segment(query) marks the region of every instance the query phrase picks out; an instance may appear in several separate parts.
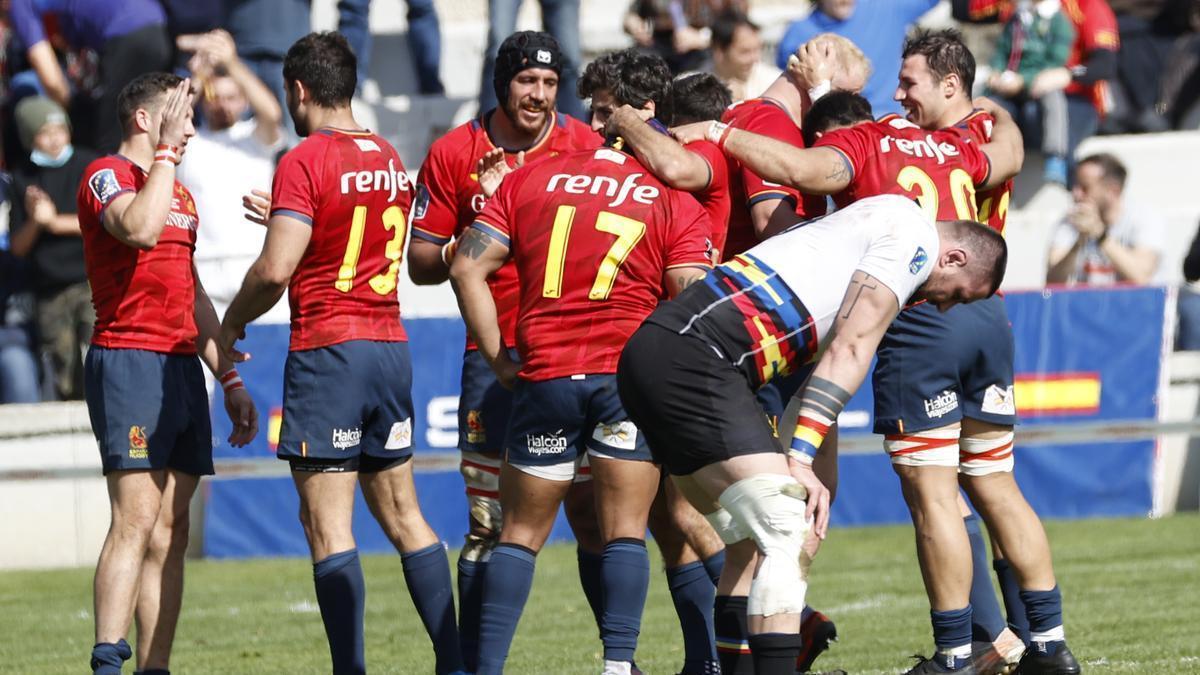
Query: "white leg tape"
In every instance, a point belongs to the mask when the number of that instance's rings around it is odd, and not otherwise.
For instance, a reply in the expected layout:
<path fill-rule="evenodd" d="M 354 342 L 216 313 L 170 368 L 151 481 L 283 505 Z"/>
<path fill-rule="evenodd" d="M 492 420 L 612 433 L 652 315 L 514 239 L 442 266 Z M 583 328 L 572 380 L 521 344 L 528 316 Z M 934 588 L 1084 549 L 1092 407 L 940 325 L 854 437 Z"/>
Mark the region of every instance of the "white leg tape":
<path fill-rule="evenodd" d="M 959 437 L 961 429 L 956 425 L 906 434 L 897 434 L 885 436 L 884 446 L 893 464 L 921 467 L 930 466 L 957 467 L 959 463 Z"/>
<path fill-rule="evenodd" d="M 763 559 L 752 583 L 747 606 L 747 614 L 768 617 L 777 614 L 799 614 L 804 607 L 807 588 L 806 572 L 800 565 L 801 550 L 811 524 L 805 520 L 806 505 L 801 497 L 803 491 L 793 477 L 776 474 L 761 474 L 737 482 L 726 489 L 717 500 L 739 527 L 749 532 L 763 555 Z"/>
<path fill-rule="evenodd" d="M 494 532 L 499 532 L 502 520 L 499 498 L 499 485 L 500 459 L 474 452 L 463 452 L 460 462 L 460 470 L 465 482 L 470 514 L 475 521 L 485 528 Z"/>
<path fill-rule="evenodd" d="M 719 507 L 717 510 L 704 516 L 720 538 L 727 546 L 749 539 L 751 535 L 737 524 L 727 510 Z"/>
<path fill-rule="evenodd" d="M 1013 449 L 1014 432 L 1010 431 L 997 438 L 961 438 L 960 443 L 960 473 L 971 476 L 981 476 L 1003 472 L 1012 472 L 1014 465 Z"/>

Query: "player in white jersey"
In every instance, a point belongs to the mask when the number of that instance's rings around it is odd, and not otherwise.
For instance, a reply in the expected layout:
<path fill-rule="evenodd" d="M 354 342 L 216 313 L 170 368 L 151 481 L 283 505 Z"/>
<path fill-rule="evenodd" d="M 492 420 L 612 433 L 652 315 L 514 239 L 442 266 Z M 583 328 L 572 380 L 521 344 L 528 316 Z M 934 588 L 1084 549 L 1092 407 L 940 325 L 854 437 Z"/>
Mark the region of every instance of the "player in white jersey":
<path fill-rule="evenodd" d="M 1002 279 L 1008 253 L 1002 236 L 972 221 L 929 221 L 914 201 L 891 195 L 862 200 L 829 216 L 791 227 L 717 268 L 672 301 L 661 304 L 627 343 L 617 372 L 621 398 L 632 419 L 644 430 L 656 460 L 663 463 L 685 496 L 708 517 L 729 547 L 740 547 L 755 573 L 748 604 L 750 643 L 756 674 L 792 673 L 800 647 L 799 626 L 807 585 L 807 556 L 801 561 L 801 548 L 810 529 L 823 539 L 828 524 L 829 492 L 812 472 L 811 461 L 826 431 L 865 376 L 875 349 L 891 321 L 906 303 L 925 299 L 941 309 L 994 295 Z M 824 353 L 802 394 L 798 424 L 806 428 L 786 458 L 756 402 L 753 391 L 773 378 L 785 376 Z"/>

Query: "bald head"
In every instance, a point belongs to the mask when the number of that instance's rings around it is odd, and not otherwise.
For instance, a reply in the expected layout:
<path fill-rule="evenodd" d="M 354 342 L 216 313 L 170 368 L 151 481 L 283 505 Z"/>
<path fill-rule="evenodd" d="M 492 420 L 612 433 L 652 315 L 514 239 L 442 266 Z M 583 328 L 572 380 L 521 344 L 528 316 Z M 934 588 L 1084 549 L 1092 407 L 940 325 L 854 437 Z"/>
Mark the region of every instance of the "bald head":
<path fill-rule="evenodd" d="M 811 40 L 829 44 L 832 48 L 837 60 L 837 71 L 831 82 L 833 89 L 856 92 L 862 92 L 873 70 L 870 61 L 859 47 L 852 41 L 840 35 L 829 33 L 824 33 L 816 36 Z"/>

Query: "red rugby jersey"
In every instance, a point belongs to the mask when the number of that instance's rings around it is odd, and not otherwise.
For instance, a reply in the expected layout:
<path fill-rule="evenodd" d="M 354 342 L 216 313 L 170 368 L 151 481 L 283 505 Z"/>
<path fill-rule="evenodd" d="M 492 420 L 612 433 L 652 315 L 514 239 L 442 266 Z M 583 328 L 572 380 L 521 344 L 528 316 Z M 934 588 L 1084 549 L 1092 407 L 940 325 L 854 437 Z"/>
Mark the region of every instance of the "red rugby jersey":
<path fill-rule="evenodd" d="M 413 215 L 413 237 L 441 245 L 460 235 L 483 209 L 485 200 L 478 184 L 477 163 L 482 156 L 495 148 L 487 133 L 483 117 L 472 120 L 452 130 L 432 144 L 418 175 L 417 195 Z M 535 146 L 525 151 L 525 164 L 575 150 L 596 147 L 603 141 L 590 127 L 567 115 L 554 113 L 549 133 Z M 502 335 L 507 347 L 516 346 L 517 281 L 515 268 L 509 262 L 488 280 L 496 304 Z M 515 161 L 516 153 L 508 153 L 506 157 L 510 165 Z M 468 335 L 467 349 L 477 348 Z"/>
<path fill-rule="evenodd" d="M 1011 179 L 999 186 L 984 190 L 977 190 L 976 197 L 978 220 L 988 225 L 1000 233 L 1004 232 L 1013 183 Z M 987 112 L 977 109 L 955 126 L 967 133 L 977 143 L 981 145 L 991 141 L 994 118 Z"/>
<path fill-rule="evenodd" d="M 979 146 L 960 130 L 946 129 L 935 131 L 924 130 L 894 113 L 874 122 L 864 122 L 826 134 L 816 143 L 816 147 L 829 147 L 841 153 L 848 161 L 853 174 L 850 185 L 833 197 L 839 209 L 862 198 L 883 194 L 895 194 L 915 198 L 931 219 L 956 219 L 977 220 L 975 185 L 986 182 L 990 169 L 990 162 Z"/>
<path fill-rule="evenodd" d="M 706 188 L 692 193 L 708 216 L 711 227 L 709 237 L 712 248 L 718 252 L 724 249 L 728 228 L 731 204 L 729 163 L 720 147 L 710 141 L 702 140 L 685 146 L 688 150 L 700 156 L 710 167 L 710 181 Z"/>
<path fill-rule="evenodd" d="M 91 343 L 109 348 L 139 349 L 170 354 L 195 354 L 197 331 L 194 315 L 195 283 L 192 263 L 199 221 L 192 195 L 176 180 L 170 212 L 157 244 L 148 250 L 141 250 L 122 243 L 103 228 L 103 212 L 117 196 L 142 190 L 148 174 L 124 156 L 110 155 L 93 161 L 87 168 L 77 195 L 78 211 L 85 256 L 85 265 L 97 317 Z"/>
<path fill-rule="evenodd" d="M 786 199 L 796 206 L 797 220 L 811 218 L 825 213 L 825 200 L 823 196 L 803 195 L 791 187 L 765 181 L 736 161 L 729 159 L 731 206 L 727 235 L 721 258 L 725 261 L 759 243 L 750 214 L 750 208 L 761 201 L 769 199 Z M 742 101 L 734 104 L 727 109 L 721 120 L 735 128 L 752 132 L 786 142 L 799 148 L 805 147 L 801 131 L 792 118 L 778 103 L 769 99 L 760 98 Z"/>
<path fill-rule="evenodd" d="M 282 158 L 273 178 L 271 215 L 287 215 L 312 225 L 312 236 L 289 285 L 292 351 L 316 348 L 353 340 L 403 341 L 407 338 L 401 322 L 397 290 L 397 275 L 402 255 L 411 200 L 410 183 L 399 156 L 387 141 L 373 133 L 322 128 L 313 133 Z"/>
<path fill-rule="evenodd" d="M 535 382 L 578 374 L 614 374 L 623 345 L 665 294 L 665 273 L 669 268 L 685 266 L 709 267 L 706 238 L 710 228 L 705 212 L 690 194 L 666 188 L 632 156 L 608 147 L 574 152 L 545 160 L 511 174 L 472 226 L 507 244 L 520 276 L 517 346 L 524 362 L 520 376 Z"/>

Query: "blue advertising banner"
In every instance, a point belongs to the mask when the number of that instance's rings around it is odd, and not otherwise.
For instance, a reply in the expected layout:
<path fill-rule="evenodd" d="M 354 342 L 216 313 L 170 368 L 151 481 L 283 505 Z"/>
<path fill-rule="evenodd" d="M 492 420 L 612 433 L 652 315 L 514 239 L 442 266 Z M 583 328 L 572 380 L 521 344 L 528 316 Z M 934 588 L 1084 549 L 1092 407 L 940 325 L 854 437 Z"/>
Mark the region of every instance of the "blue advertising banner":
<path fill-rule="evenodd" d="M 1167 290 L 1159 288 L 1114 288 L 1010 293 L 1005 298 L 1016 341 L 1016 379 L 1013 392 L 1024 425 L 1061 425 L 1087 421 L 1156 419 L 1158 412 L 1163 356 Z M 1155 440 L 1059 445 L 1024 445 L 1017 447 L 1016 476 L 1029 502 L 1044 517 L 1068 518 L 1146 514 L 1152 509 L 1152 475 L 1156 452 Z M 209 482 L 205 518 L 205 554 L 217 557 L 305 554 L 307 550 L 296 516 L 298 504 L 288 477 L 216 478 Z M 414 441 L 417 453 L 455 452 L 457 399 L 464 331 L 458 318 L 406 318 L 413 361 Z M 247 448 L 236 449 L 223 442 L 230 430 L 217 393 L 213 408 L 216 459 L 274 459 L 282 398 L 282 374 L 288 339 L 288 326 L 251 326 L 241 346 L 253 357 L 239 368 L 263 416 L 264 433 Z M 838 495 L 833 511 L 834 523 L 840 526 L 907 522 L 909 517 L 889 462 L 881 450 L 865 454 L 842 454 Z M 465 533 L 466 508 L 461 479 L 455 471 L 417 473 L 417 487 L 426 517 L 442 539 L 456 545 Z M 871 434 L 871 387 L 865 384 L 840 418 L 841 433 L 848 437 Z M 361 503 L 355 518 L 363 550 L 392 550 Z M 553 536 L 570 536 L 561 521 Z"/>

